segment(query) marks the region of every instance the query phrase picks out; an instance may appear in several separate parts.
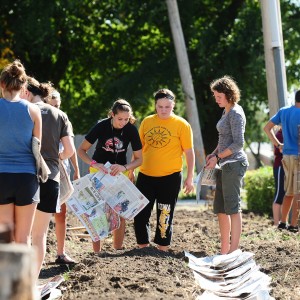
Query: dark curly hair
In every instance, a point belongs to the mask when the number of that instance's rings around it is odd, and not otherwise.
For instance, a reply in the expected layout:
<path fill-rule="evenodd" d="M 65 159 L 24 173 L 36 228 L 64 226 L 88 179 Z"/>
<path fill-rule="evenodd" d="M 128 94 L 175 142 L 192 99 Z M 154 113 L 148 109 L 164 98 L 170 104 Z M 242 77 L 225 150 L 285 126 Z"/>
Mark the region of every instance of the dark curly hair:
<path fill-rule="evenodd" d="M 227 75 L 226 75 L 221 78 L 215 80 L 211 82 L 210 86 L 211 92 L 215 91 L 219 93 L 224 93 L 228 102 L 231 103 L 235 103 L 239 101 L 240 99 L 240 90 L 237 85 L 233 78 Z"/>

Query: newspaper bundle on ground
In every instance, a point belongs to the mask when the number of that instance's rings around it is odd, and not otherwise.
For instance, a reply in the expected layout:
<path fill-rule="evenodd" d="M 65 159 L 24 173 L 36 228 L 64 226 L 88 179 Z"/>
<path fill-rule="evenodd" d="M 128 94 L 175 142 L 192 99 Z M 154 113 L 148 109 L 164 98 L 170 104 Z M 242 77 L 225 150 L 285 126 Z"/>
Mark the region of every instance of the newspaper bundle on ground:
<path fill-rule="evenodd" d="M 274 300 L 269 294 L 271 278 L 260 271 L 253 258 L 254 254 L 249 252 L 242 252 L 241 250 L 237 250 L 227 255 L 217 255 L 209 257 L 198 258 L 185 251 L 185 256 L 189 258 L 189 267 L 193 270 L 195 279 L 201 288 L 205 290 L 203 294 L 197 297 L 197 300 L 208 299 L 216 300 L 219 299 L 226 300 L 233 299 L 256 300 Z"/>
<path fill-rule="evenodd" d="M 93 241 L 97 241 L 105 238 L 113 231 L 119 227 L 120 223 L 119 217 L 130 220 L 134 218 L 149 202 L 146 198 L 124 174 L 120 174 L 116 176 L 112 176 L 99 171 L 99 172 L 93 174 L 89 174 L 73 182 L 74 191 L 67 204 L 76 215 L 84 226 L 85 226 Z M 110 164 L 104 165 L 109 169 Z"/>

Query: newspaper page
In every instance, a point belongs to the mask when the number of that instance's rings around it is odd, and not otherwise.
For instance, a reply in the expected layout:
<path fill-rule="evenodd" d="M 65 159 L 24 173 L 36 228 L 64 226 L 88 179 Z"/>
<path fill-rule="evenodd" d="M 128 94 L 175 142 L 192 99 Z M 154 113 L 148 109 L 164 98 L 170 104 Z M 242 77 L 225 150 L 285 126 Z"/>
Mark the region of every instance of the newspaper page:
<path fill-rule="evenodd" d="M 109 234 L 120 226 L 120 220 L 118 215 L 105 203 L 101 203 L 101 204 L 89 210 L 78 216 L 84 226 L 85 226 L 93 241 L 98 241 L 106 238 Z"/>
<path fill-rule="evenodd" d="M 73 182 L 74 191 L 67 203 L 70 208 L 76 215 L 84 226 L 85 226 L 93 241 L 97 241 L 103 239 L 120 226 L 120 217 L 131 220 L 149 203 L 148 199 L 144 196 L 126 176 L 122 174 L 115 176 L 111 176 L 100 171 L 93 174 L 88 174 Z M 109 168 L 110 164 L 104 165 Z"/>
<path fill-rule="evenodd" d="M 60 159 L 59 163 L 60 177 L 60 204 L 61 204 L 65 203 L 72 194 L 74 190 L 73 186 L 70 179 L 69 175 L 62 161 Z"/>
<path fill-rule="evenodd" d="M 105 199 L 106 203 L 124 219 L 132 220 L 149 202 L 147 199 L 136 187 L 125 175 L 121 173 L 116 176 L 112 176 L 108 174 L 101 178 L 101 172 L 96 172 L 91 178 L 92 181 L 95 182 L 97 190 L 101 196 Z"/>
<path fill-rule="evenodd" d="M 45 284 L 42 289 L 40 293 L 41 298 L 43 298 L 47 295 L 51 293 L 58 285 L 64 281 L 64 279 L 62 275 L 57 275 L 54 277 Z M 47 299 L 46 297 L 45 299 Z"/>

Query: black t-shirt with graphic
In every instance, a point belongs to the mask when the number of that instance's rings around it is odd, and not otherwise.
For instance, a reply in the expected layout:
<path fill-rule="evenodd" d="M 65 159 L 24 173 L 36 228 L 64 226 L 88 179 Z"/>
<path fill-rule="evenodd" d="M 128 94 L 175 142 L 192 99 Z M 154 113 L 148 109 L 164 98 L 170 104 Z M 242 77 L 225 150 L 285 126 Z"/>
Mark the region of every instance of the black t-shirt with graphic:
<path fill-rule="evenodd" d="M 123 165 L 127 163 L 126 158 L 126 154 L 128 146 L 131 142 L 132 151 L 137 151 L 142 149 L 142 145 L 137 128 L 132 124 L 128 123 L 121 129 L 113 128 L 110 117 L 101 121 L 94 126 L 88 133 L 85 138 L 89 143 L 93 144 L 97 141 L 96 148 L 94 153 L 92 159 L 100 163 L 105 163 L 108 161 L 113 164 L 116 163 Z"/>

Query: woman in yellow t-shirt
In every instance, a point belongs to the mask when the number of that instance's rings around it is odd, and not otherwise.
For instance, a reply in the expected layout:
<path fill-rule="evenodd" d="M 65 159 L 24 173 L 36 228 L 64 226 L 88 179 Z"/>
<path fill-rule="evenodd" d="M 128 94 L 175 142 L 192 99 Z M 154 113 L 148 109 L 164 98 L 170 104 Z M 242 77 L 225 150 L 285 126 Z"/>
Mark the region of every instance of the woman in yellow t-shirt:
<path fill-rule="evenodd" d="M 157 222 L 154 242 L 160 250 L 166 251 L 171 243 L 172 233 L 172 224 L 174 211 L 181 185 L 183 162 L 183 156 L 185 156 L 187 167 L 187 177 L 184 182 L 184 188 L 186 193 L 190 193 L 193 189 L 193 178 L 195 161 L 195 157 L 193 147 L 193 137 L 191 127 L 187 121 L 173 113 L 175 102 L 175 96 L 173 92 L 168 89 L 161 89 L 154 93 L 156 114 L 148 116 L 142 121 L 139 132 L 142 143 L 143 162 L 140 168 L 137 180 L 136 185 L 149 201 L 148 205 L 135 217 L 134 222 L 135 232 L 138 246 L 141 248 L 149 246 L 150 240 L 150 225 L 149 221 L 154 204 L 156 200 Z"/>

